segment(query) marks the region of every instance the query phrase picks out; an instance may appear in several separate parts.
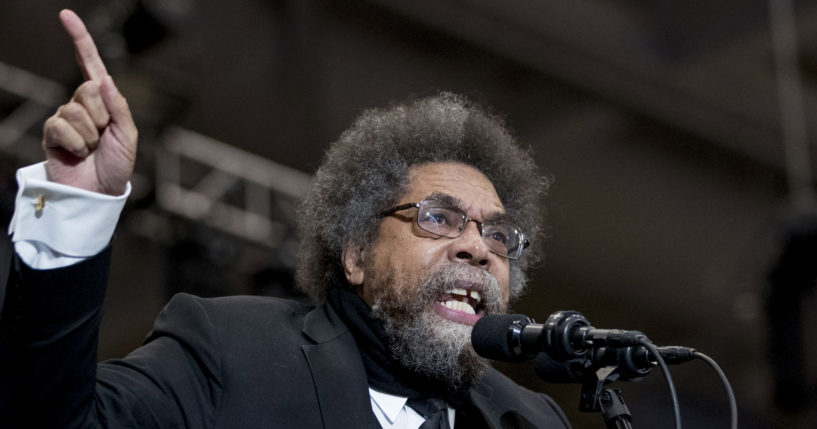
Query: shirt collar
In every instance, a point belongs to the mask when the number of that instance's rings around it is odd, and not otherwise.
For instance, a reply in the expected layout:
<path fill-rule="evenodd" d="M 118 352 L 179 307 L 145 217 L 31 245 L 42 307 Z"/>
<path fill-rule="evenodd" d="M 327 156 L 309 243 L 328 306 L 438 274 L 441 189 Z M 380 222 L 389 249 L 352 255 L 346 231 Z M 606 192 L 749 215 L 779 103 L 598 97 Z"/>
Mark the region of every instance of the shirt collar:
<path fill-rule="evenodd" d="M 397 396 L 377 391 L 369 387 L 370 396 L 376 405 L 383 413 L 386 416 L 390 423 L 394 422 L 405 405 L 407 401 L 407 397 Z"/>

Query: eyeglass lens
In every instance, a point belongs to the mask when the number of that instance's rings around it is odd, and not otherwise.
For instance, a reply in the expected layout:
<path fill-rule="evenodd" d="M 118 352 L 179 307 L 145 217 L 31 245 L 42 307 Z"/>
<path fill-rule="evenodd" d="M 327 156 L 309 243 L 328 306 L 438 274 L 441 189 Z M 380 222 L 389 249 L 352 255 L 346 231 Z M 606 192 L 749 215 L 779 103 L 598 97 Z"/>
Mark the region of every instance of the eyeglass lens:
<path fill-rule="evenodd" d="M 458 237 L 464 231 L 468 217 L 459 209 L 430 201 L 422 201 L 419 208 L 417 221 L 420 228 L 431 233 L 442 236 L 452 238 Z M 502 256 L 517 257 L 521 246 L 522 236 L 521 232 L 514 226 L 504 222 L 477 222 L 484 242 L 492 252 Z"/>

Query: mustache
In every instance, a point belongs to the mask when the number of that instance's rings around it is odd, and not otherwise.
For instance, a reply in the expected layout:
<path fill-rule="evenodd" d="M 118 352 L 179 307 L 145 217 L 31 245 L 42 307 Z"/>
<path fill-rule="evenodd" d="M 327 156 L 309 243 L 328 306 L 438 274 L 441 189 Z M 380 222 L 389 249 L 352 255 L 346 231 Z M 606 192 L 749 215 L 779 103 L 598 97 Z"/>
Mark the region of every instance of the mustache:
<path fill-rule="evenodd" d="M 402 281 L 414 281 L 414 287 L 392 287 L 375 298 L 372 309 L 376 315 L 389 315 L 388 318 L 394 320 L 409 320 L 428 309 L 430 305 L 437 301 L 439 297 L 454 288 L 461 288 L 466 285 L 471 289 L 479 291 L 482 297 L 481 312 L 485 315 L 505 314 L 507 310 L 506 295 L 502 293 L 497 280 L 495 276 L 483 269 L 460 263 L 447 263 L 442 265 L 428 268 L 419 275 L 412 275 L 407 272 L 394 272 L 383 278 L 383 284 L 394 283 Z"/>
<path fill-rule="evenodd" d="M 482 297 L 482 304 L 486 314 L 503 314 L 506 310 L 502 292 L 495 276 L 483 269 L 464 264 L 445 264 L 428 273 L 422 288 L 423 301 L 427 302 L 435 300 L 442 294 L 454 288 L 461 287 L 465 283 L 475 290 L 479 291 Z"/>

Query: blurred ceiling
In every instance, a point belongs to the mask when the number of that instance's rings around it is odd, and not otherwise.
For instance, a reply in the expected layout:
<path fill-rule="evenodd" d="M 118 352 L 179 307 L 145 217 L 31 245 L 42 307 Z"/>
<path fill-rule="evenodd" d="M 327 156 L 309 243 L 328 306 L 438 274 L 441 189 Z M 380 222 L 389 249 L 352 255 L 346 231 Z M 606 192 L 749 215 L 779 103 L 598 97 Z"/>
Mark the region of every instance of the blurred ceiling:
<path fill-rule="evenodd" d="M 513 1 L 462 0 L 436 1 L 349 0 L 119 1 L 5 1 L 0 10 L 0 62 L 65 87 L 64 99 L 79 79 L 68 40 L 62 34 L 56 14 L 61 7 L 74 8 L 85 18 L 141 125 L 141 195 L 150 195 L 154 161 L 168 126 L 182 127 L 306 173 L 315 171 L 326 148 L 363 109 L 438 90 L 459 92 L 490 105 L 505 116 L 523 144 L 530 145 L 540 166 L 555 177 L 547 216 L 551 228 L 546 263 L 534 273 L 531 291 L 514 309 L 543 320 L 555 309 L 579 309 L 595 326 L 640 329 L 657 343 L 691 345 L 721 363 L 738 395 L 743 427 L 815 427 L 814 411 L 786 411 L 772 401 L 773 381 L 765 350 L 769 333 L 763 312 L 767 273 L 783 245 L 780 232 L 785 221 L 806 209 L 791 199 L 792 177 L 810 190 L 817 153 L 814 143 L 817 116 L 817 2 L 794 1 L 793 25 L 778 28 L 796 31 L 796 53 L 786 114 L 782 116 L 775 52 L 768 4 L 761 1 Z M 119 246 L 103 333 L 102 356 L 118 355 L 137 344 L 165 299 L 166 242 L 158 244 L 126 232 Z M 674 369 L 685 420 L 696 428 L 727 424 L 726 398 L 714 375 L 702 366 Z M 658 375 L 625 388 L 625 397 L 640 427 L 658 427 L 670 417 L 669 393 Z M 600 417 L 579 415 L 577 389 L 535 383 L 528 368 L 509 366 L 505 369 L 528 385 L 554 394 L 580 428 L 600 423 Z M 34 137 L 4 143 L 13 160 L 36 146 L 38 124 L 26 132 Z M 259 255 L 232 249 L 240 274 L 264 266 Z M 815 330 L 814 293 L 801 295 L 806 339 Z M 6 90 L 0 98 L 0 119 L 8 118 L 22 97 Z M 808 342 L 805 373 L 811 387 L 817 379 L 815 343 Z M 135 213 L 151 205 L 149 196 L 130 207 Z M 156 272 L 138 271 L 141 263 L 159 267 Z"/>

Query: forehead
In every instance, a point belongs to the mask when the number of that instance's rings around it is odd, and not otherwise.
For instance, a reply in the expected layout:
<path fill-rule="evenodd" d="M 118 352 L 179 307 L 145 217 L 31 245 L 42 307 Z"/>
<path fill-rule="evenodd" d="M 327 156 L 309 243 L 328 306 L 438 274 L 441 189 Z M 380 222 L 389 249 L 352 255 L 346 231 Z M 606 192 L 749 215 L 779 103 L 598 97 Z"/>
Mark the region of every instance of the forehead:
<path fill-rule="evenodd" d="M 465 164 L 452 162 L 441 162 L 412 166 L 409 171 L 409 185 L 404 200 L 414 202 L 419 201 L 433 193 L 440 193 L 450 195 L 462 201 L 464 210 L 471 215 L 504 212 L 504 208 L 493 185 L 487 177 L 478 170 Z"/>

